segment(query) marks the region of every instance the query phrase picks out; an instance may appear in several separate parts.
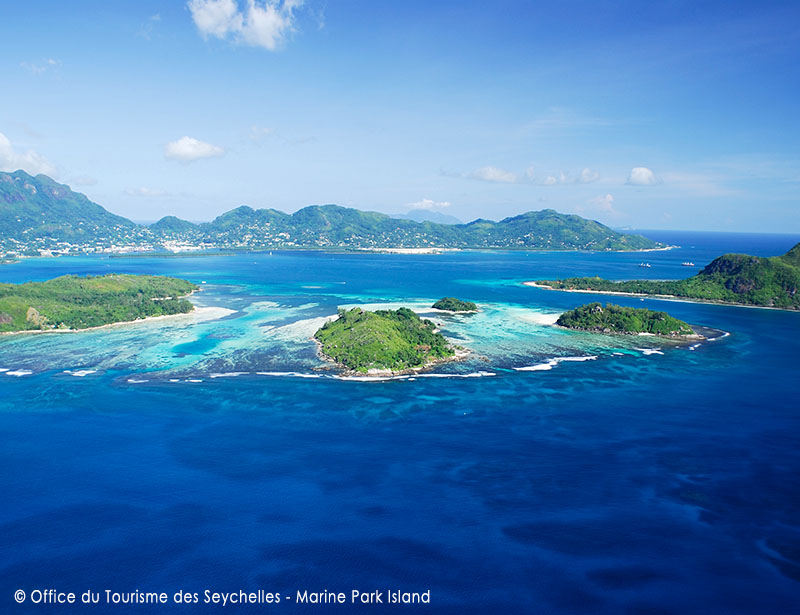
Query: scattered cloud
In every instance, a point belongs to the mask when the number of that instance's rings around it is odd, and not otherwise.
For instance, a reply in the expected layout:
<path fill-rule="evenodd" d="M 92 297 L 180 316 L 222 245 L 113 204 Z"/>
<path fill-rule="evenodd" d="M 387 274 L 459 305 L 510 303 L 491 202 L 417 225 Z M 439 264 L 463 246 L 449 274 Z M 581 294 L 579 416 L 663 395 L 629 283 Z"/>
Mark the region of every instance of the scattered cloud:
<path fill-rule="evenodd" d="M 60 66 L 61 62 L 52 58 L 46 58 L 38 61 L 24 61 L 20 63 L 21 67 L 35 74 L 41 74 L 51 69 L 54 69 Z"/>
<path fill-rule="evenodd" d="M 167 197 L 172 195 L 171 194 L 161 189 L 154 189 L 146 187 L 139 187 L 137 188 L 129 188 L 124 190 L 125 195 L 149 198 Z"/>
<path fill-rule="evenodd" d="M 610 193 L 603 196 L 599 196 L 588 200 L 588 204 L 592 206 L 593 209 L 610 214 L 615 214 L 619 213 L 613 208 L 614 198 Z"/>
<path fill-rule="evenodd" d="M 490 182 L 501 183 L 518 183 L 519 179 L 518 175 L 512 172 L 493 166 L 486 166 L 473 170 L 466 174 L 467 178 Z"/>
<path fill-rule="evenodd" d="M 80 175 L 70 179 L 69 184 L 79 186 L 91 186 L 95 185 L 99 182 L 96 178 L 86 175 Z"/>
<path fill-rule="evenodd" d="M 265 48 L 272 51 L 278 48 L 289 33 L 295 31 L 295 11 L 302 5 L 304 0 L 247 0 L 241 8 L 239 0 L 190 0 L 187 4 L 196 27 L 203 37 L 212 36 L 224 40 L 229 38 L 238 43 Z"/>
<path fill-rule="evenodd" d="M 599 172 L 585 167 L 578 175 L 562 171 L 538 175 L 534 167 L 530 167 L 523 172 L 519 173 L 492 166 L 485 166 L 466 173 L 463 177 L 484 181 L 497 183 L 522 184 L 549 186 L 571 184 L 581 184 L 592 183 L 600 178 Z"/>
<path fill-rule="evenodd" d="M 420 209 L 431 210 L 450 207 L 452 204 L 451 202 L 445 201 L 438 202 L 428 198 L 424 198 L 417 202 L 409 203 L 406 205 L 412 209 Z"/>
<path fill-rule="evenodd" d="M 175 141 L 167 143 L 164 148 L 164 156 L 168 159 L 186 163 L 206 158 L 217 157 L 224 155 L 225 151 L 223 148 L 186 136 L 185 136 Z"/>
<path fill-rule="evenodd" d="M 258 125 L 251 125 L 248 135 L 250 140 L 258 144 L 262 143 L 266 139 L 273 136 L 277 136 L 274 128 L 263 127 Z"/>
<path fill-rule="evenodd" d="M 0 133 L 0 171 L 7 171 L 12 172 L 21 169 L 33 175 L 42 173 L 47 175 L 54 176 L 57 174 L 55 166 L 42 155 L 31 149 L 23 152 L 15 149 L 7 137 L 2 133 Z"/>
<path fill-rule="evenodd" d="M 160 14 L 156 13 L 148 18 L 141 26 L 136 35 L 146 40 L 150 40 L 158 23 L 162 20 Z"/>
<path fill-rule="evenodd" d="M 662 180 L 657 177 L 651 169 L 644 167 L 634 167 L 631 171 L 626 182 L 627 185 L 642 186 L 653 186 L 662 183 Z"/>

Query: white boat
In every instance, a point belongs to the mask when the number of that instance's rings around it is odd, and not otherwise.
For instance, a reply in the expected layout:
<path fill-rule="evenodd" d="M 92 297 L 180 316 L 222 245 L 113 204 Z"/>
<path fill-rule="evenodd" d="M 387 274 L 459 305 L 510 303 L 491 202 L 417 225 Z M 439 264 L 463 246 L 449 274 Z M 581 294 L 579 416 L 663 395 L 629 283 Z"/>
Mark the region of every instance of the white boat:
<path fill-rule="evenodd" d="M 650 263 L 647 263 L 643 262 L 639 264 L 639 267 L 648 268 L 652 267 L 651 266 Z"/>
<path fill-rule="evenodd" d="M 692 262 L 687 261 L 682 263 L 682 266 L 689 267 L 693 267 L 696 265 Z"/>

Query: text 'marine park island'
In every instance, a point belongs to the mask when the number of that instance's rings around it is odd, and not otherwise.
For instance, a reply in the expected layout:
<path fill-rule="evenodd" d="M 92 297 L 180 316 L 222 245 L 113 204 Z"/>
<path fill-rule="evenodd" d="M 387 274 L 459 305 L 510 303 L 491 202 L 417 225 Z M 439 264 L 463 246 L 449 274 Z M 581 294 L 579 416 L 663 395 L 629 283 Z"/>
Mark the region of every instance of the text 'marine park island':
<path fill-rule="evenodd" d="M 800 351 L 800 125 L 797 121 L 800 5 L 783 1 L 638 4 L 479 2 L 332 3 L 319 0 L 191 0 L 121 3 L 42 1 L 6 5 L 0 25 L 4 78 L 0 109 L 0 539 L 0 613 L 129 613 L 732 614 L 793 613 L 800 602 L 800 406 L 797 385 Z"/>

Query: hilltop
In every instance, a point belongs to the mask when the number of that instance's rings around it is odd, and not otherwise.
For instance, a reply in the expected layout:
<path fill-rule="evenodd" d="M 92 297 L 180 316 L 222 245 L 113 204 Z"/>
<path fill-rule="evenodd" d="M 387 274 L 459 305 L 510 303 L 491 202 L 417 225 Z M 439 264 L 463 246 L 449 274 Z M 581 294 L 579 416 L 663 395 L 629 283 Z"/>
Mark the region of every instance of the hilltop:
<path fill-rule="evenodd" d="M 620 233 L 598 222 L 548 209 L 529 212 L 497 222 L 481 219 L 465 224 L 447 224 L 396 218 L 385 214 L 342 207 L 333 204 L 307 206 L 290 215 L 274 209 L 255 209 L 248 206 L 240 206 L 219 216 L 211 222 L 197 224 L 168 215 L 148 227 L 109 212 L 86 197 L 44 175 L 33 177 L 22 171 L 0 174 L 0 249 L 17 254 L 40 254 L 78 252 L 203 248 L 248 249 L 301 248 L 375 249 L 380 248 L 449 248 L 587 250 L 593 251 L 653 249 L 664 246 L 642 236 Z"/>

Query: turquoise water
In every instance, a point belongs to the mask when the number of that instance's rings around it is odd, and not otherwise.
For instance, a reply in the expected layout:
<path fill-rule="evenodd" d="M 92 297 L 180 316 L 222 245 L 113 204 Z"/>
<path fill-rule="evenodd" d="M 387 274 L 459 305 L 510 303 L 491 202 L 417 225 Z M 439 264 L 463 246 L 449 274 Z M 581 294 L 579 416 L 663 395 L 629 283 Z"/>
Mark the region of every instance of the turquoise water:
<path fill-rule="evenodd" d="M 272 591 L 295 597 L 296 591 L 431 590 L 430 612 L 650 613 L 787 612 L 800 600 L 800 431 L 796 382 L 800 313 L 614 297 L 614 302 L 667 310 L 678 318 L 722 332 L 716 340 L 688 346 L 647 337 L 614 338 L 554 329 L 550 324 L 559 312 L 598 297 L 522 287 L 523 280 L 571 275 L 668 278 L 692 275 L 684 260 L 701 266 L 722 251 L 782 254 L 797 237 L 652 233 L 654 238 L 686 246 L 679 250 L 638 254 L 460 252 L 425 256 L 282 252 L 188 258 L 32 258 L 0 269 L 2 281 L 40 280 L 67 273 L 143 272 L 183 276 L 200 284 L 195 315 L 79 333 L 3 337 L 0 342 L 0 424 L 4 505 L 0 510 L 0 601 L 13 611 L 14 589 L 146 591 Z M 415 377 L 367 382 L 345 378 L 317 358 L 310 336 L 341 305 L 408 305 L 440 323 L 444 334 L 473 351 L 467 359 Z M 477 301 L 482 311 L 472 317 L 429 313 L 427 306 L 445 294 Z M 326 612 L 349 607 L 300 607 L 286 600 L 269 608 L 286 612 Z"/>

